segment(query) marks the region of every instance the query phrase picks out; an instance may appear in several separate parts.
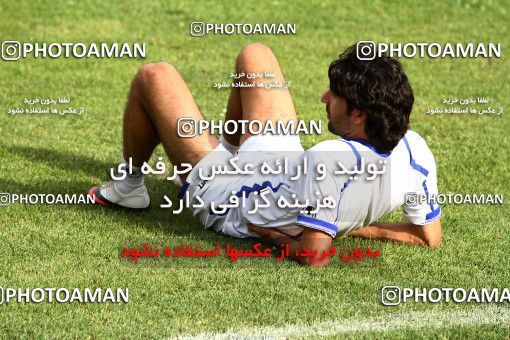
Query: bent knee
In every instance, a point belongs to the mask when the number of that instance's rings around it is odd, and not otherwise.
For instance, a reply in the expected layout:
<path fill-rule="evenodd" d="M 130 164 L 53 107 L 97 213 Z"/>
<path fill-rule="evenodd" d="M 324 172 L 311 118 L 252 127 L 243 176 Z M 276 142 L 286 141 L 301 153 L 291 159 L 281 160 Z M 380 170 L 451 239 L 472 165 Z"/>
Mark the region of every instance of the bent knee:
<path fill-rule="evenodd" d="M 251 43 L 242 48 L 238 56 L 237 61 L 238 65 L 243 63 L 263 60 L 268 57 L 274 57 L 274 53 L 269 47 L 261 43 Z"/>
<path fill-rule="evenodd" d="M 143 85 L 151 85 L 156 83 L 170 76 L 178 75 L 178 72 L 173 65 L 165 62 L 159 62 L 157 63 L 152 63 L 146 64 L 140 67 L 137 74 L 136 78 L 134 79 Z"/>

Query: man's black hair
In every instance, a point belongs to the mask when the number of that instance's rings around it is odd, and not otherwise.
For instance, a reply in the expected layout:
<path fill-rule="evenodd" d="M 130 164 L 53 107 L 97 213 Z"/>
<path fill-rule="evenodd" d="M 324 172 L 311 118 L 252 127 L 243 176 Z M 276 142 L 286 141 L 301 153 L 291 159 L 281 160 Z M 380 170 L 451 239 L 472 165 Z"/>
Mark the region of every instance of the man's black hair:
<path fill-rule="evenodd" d="M 354 108 L 364 111 L 367 115 L 365 130 L 371 144 L 380 152 L 389 152 L 394 148 L 405 134 L 409 127 L 409 118 L 414 100 L 413 91 L 399 61 L 386 55 L 377 56 L 371 60 L 360 60 L 357 55 L 363 57 L 362 52 L 363 44 L 355 44 L 349 48 L 330 64 L 328 74 L 330 81 L 330 90 L 337 96 L 346 100 L 348 107 L 349 116 Z"/>

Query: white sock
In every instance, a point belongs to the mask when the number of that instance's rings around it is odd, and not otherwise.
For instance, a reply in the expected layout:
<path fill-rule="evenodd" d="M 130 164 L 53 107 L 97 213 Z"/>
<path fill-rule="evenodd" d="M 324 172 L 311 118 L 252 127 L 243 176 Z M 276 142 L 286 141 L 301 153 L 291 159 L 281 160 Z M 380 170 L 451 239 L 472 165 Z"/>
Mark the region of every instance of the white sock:
<path fill-rule="evenodd" d="M 137 167 L 133 165 L 131 168 L 131 175 L 129 172 L 129 162 L 125 160 L 124 156 L 122 156 L 122 163 L 120 164 L 125 164 L 125 167 L 127 174 L 125 178 L 121 180 L 114 180 L 119 191 L 122 193 L 126 194 L 144 185 L 144 176 L 141 171 L 141 167 Z"/>
<path fill-rule="evenodd" d="M 239 146 L 236 146 L 230 143 L 221 135 L 219 139 L 220 144 L 222 144 L 225 148 L 228 151 L 233 155 L 235 155 L 237 152 L 239 148 Z"/>

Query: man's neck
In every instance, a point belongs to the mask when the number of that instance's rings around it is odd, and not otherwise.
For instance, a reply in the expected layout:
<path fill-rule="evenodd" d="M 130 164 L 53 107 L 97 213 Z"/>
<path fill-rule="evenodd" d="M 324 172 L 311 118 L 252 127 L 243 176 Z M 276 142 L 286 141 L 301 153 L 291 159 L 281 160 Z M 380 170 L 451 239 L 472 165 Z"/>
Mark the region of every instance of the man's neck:
<path fill-rule="evenodd" d="M 348 138 L 359 139 L 363 139 L 368 141 L 369 139 L 367 135 L 363 132 L 353 132 L 342 136 L 342 138 Z"/>

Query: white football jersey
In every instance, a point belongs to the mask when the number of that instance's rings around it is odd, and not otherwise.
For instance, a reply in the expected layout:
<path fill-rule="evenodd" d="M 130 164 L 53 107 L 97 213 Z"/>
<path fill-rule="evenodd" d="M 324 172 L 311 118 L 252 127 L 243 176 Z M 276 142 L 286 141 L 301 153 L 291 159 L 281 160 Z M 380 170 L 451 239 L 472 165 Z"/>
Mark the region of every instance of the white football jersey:
<path fill-rule="evenodd" d="M 390 153 L 380 154 L 367 140 L 346 138 L 321 142 L 295 158 L 294 165 L 306 164 L 307 174 L 293 181 L 289 174 L 274 177 L 251 183 L 244 183 L 244 190 L 249 196 L 247 207 L 238 209 L 242 221 L 257 225 L 271 227 L 283 227 L 293 224 L 323 231 L 332 236 L 344 236 L 351 231 L 374 222 L 384 215 L 401 206 L 407 221 L 417 225 L 424 225 L 439 218 L 441 206 L 427 202 L 426 198 L 438 194 L 437 186 L 436 165 L 432 154 L 423 138 L 415 131 L 408 131 L 405 136 Z M 252 194 L 263 190 L 268 191 L 265 197 L 271 204 L 269 208 L 262 209 L 253 214 L 246 213 L 252 209 L 260 194 Z M 308 202 L 308 208 L 282 209 L 278 207 L 277 200 L 283 196 L 288 202 Z M 326 196 L 334 199 L 334 204 L 324 204 Z M 322 167 L 322 173 L 318 174 L 318 166 Z"/>
<path fill-rule="evenodd" d="M 218 232 L 241 238 L 258 235 L 248 230 L 248 224 L 265 227 L 286 228 L 307 227 L 325 232 L 332 236 L 344 236 L 351 231 L 372 223 L 384 215 L 401 206 L 408 221 L 417 225 L 424 225 L 440 217 L 440 205 L 427 202 L 426 198 L 437 195 L 436 165 L 432 154 L 423 138 L 413 131 L 408 131 L 405 136 L 390 153 L 381 154 L 366 140 L 343 138 L 321 142 L 304 152 L 297 136 L 252 137 L 243 144 L 236 155 L 240 168 L 249 163 L 259 172 L 266 162 L 272 164 L 283 156 L 289 160 L 288 170 L 274 174 L 239 175 L 216 177 L 212 180 L 200 180 L 197 176 L 199 168 L 206 168 L 208 163 L 225 164 L 234 156 L 220 145 L 194 169 L 182 189 L 182 193 L 189 189 L 191 197 L 200 196 L 205 203 L 204 207 L 192 209 L 195 216 L 199 218 L 206 228 L 212 228 Z M 242 199 L 243 204 L 235 205 L 227 204 L 233 196 Z M 219 212 L 211 208 L 222 204 L 229 207 Z M 297 167 L 301 167 L 302 176 L 297 176 Z M 284 209 L 280 205 L 282 198 L 286 201 Z"/>

